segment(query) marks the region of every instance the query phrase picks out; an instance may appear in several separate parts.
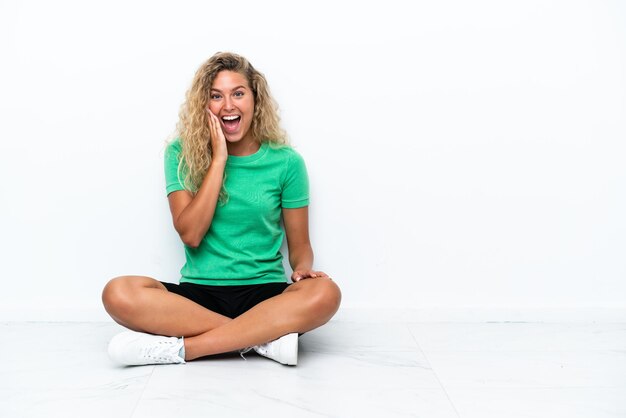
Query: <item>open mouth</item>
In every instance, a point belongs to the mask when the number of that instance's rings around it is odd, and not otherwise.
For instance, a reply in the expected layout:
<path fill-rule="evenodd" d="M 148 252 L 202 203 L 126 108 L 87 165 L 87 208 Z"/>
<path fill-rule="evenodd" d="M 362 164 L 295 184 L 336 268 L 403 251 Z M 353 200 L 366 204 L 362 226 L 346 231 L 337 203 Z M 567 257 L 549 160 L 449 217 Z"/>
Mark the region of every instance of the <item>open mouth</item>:
<path fill-rule="evenodd" d="M 221 119 L 226 133 L 235 133 L 239 128 L 241 118 L 242 117 L 233 115 L 231 116 L 223 116 Z"/>

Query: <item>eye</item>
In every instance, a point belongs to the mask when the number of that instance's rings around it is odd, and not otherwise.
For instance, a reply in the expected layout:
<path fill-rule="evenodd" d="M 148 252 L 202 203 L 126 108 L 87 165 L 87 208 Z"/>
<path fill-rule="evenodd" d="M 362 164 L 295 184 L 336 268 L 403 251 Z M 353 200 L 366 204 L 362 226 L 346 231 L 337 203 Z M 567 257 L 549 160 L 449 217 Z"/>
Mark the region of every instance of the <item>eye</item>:
<path fill-rule="evenodd" d="M 211 100 L 217 100 L 222 97 L 218 94 L 211 94 L 210 97 Z"/>
<path fill-rule="evenodd" d="M 240 97 L 244 96 L 244 92 L 242 91 L 238 91 L 234 93 L 235 98 L 236 97 Z"/>

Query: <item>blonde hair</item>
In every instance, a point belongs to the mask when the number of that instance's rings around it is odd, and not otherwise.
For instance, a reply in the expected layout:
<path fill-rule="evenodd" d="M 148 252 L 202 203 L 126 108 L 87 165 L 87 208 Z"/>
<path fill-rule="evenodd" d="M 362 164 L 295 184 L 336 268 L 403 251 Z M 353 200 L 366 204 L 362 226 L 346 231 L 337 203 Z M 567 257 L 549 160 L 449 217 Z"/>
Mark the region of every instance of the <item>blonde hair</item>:
<path fill-rule="evenodd" d="M 237 72 L 245 76 L 253 93 L 254 103 L 254 111 L 250 129 L 254 140 L 260 143 L 267 142 L 278 145 L 287 145 L 288 141 L 285 132 L 280 126 L 280 119 L 278 115 L 278 106 L 272 97 L 266 80 L 263 74 L 256 70 L 247 59 L 237 54 L 226 52 L 218 52 L 201 65 L 194 77 L 190 88 L 186 93 L 186 101 L 182 104 L 179 114 L 179 120 L 176 127 L 176 134 L 180 139 L 182 151 L 179 157 L 178 174 L 184 173 L 183 184 L 186 190 L 196 194 L 207 172 L 212 160 L 212 153 L 210 133 L 208 122 L 207 106 L 211 86 L 218 73 L 225 70 Z M 227 199 L 227 194 L 223 185 L 220 194 L 220 202 L 225 203 Z"/>

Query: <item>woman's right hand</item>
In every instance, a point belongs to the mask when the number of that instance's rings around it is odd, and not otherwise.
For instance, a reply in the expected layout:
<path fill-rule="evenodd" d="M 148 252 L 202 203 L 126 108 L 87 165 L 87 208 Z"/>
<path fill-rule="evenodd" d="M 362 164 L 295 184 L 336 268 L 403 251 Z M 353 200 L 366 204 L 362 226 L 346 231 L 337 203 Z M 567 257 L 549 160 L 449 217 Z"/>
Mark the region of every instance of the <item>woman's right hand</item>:
<path fill-rule="evenodd" d="M 224 162 L 227 160 L 228 154 L 225 137 L 223 132 L 218 118 L 207 108 L 207 112 L 209 115 L 209 123 L 211 138 L 212 160 L 220 160 Z"/>
<path fill-rule="evenodd" d="M 168 198 L 175 228 L 184 244 L 192 248 L 197 248 L 205 236 L 211 225 L 223 183 L 225 166 L 228 155 L 225 137 L 218 118 L 207 109 L 210 132 L 210 144 L 212 156 L 210 164 L 198 191 L 194 194 L 186 190 L 181 190 L 170 193 Z"/>

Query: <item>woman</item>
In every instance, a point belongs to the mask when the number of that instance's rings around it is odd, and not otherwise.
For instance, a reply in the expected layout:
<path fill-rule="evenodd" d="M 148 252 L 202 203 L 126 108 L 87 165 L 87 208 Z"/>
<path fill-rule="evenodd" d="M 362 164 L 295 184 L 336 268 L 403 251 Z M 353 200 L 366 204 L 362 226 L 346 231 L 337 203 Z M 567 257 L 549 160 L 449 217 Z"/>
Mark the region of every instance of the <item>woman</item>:
<path fill-rule="evenodd" d="M 165 283 L 144 276 L 126 276 L 114 278 L 105 286 L 102 298 L 106 310 L 116 322 L 132 330 L 115 336 L 109 344 L 109 354 L 114 361 L 127 365 L 181 363 L 204 356 L 239 350 L 243 353 L 251 349 L 262 355 L 284 364 L 296 365 L 298 334 L 312 330 L 328 322 L 338 309 L 341 298 L 340 289 L 324 272 L 313 270 L 313 254 L 308 233 L 308 178 L 303 160 L 287 143 L 265 77 L 244 58 L 233 53 L 217 53 L 200 67 L 186 96 L 177 128 L 179 137 L 168 145 L 165 155 L 166 188 L 174 226 L 185 245 L 186 262 L 181 271 L 180 284 Z M 286 233 L 293 283 L 287 283 L 279 248 Z M 284 230 L 279 226 L 282 214 Z"/>

